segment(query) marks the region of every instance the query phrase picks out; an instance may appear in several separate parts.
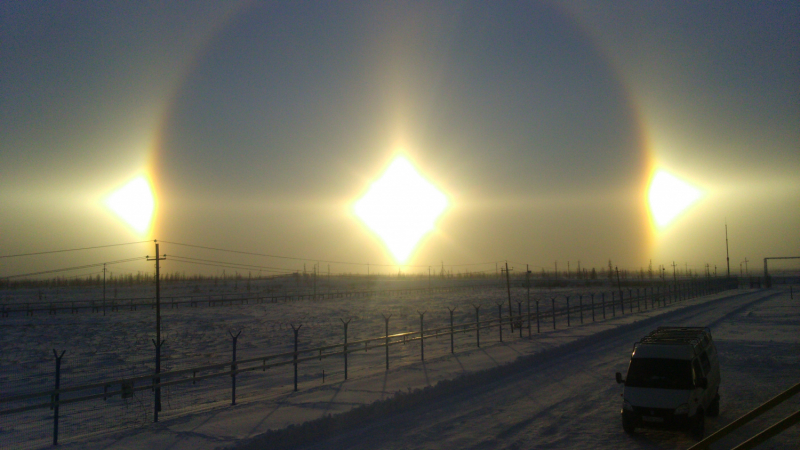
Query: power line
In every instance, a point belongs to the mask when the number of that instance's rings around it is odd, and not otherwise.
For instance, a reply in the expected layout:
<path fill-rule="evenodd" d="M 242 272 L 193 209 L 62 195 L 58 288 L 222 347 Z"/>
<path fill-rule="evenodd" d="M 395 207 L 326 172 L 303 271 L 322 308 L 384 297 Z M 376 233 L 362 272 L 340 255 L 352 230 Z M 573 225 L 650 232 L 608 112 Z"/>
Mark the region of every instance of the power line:
<path fill-rule="evenodd" d="M 330 260 L 294 257 L 236 250 L 215 247 L 205 246 L 161 240 L 160 242 L 175 245 L 194 248 L 240 254 L 297 261 L 312 261 L 321 263 L 379 267 L 406 267 L 423 268 L 431 266 L 424 264 L 415 265 L 397 264 L 383 264 Z M 0 259 L 70 252 L 115 247 L 154 242 L 152 240 L 132 242 L 76 248 L 7 255 L 0 255 Z M 458 264 L 445 264 L 444 267 L 458 267 L 477 266 L 495 263 L 499 261 L 489 261 L 485 262 Z M 14 275 L 8 278 L 42 274 L 53 273 L 60 271 L 72 270 L 72 268 L 58 269 L 54 271 L 47 271 L 18 275 Z M 266 268 L 270 270 L 283 271 L 289 273 L 293 272 L 292 270 L 273 268 Z M 221 264 L 226 264 L 241 265 L 238 263 L 230 263 L 218 261 L 205 261 Z M 251 266 L 260 268 L 262 270 L 266 270 L 261 266 Z M 91 266 L 76 266 L 81 268 Z"/>
<path fill-rule="evenodd" d="M 107 264 L 116 264 L 130 262 L 134 261 L 145 260 L 147 257 L 135 257 L 137 258 L 132 258 L 120 260 L 90 264 L 59 269 L 23 274 L 21 274 L 4 277 L 8 279 L 46 274 L 53 273 L 63 272 L 82 269 L 87 268 L 104 266 L 102 265 Z"/>
<path fill-rule="evenodd" d="M 150 241 L 136 241 L 138 242 L 133 242 L 107 245 L 67 249 L 48 251 L 29 253 L 8 255 L 4 255 L 0 256 L 0 258 L 8 258 L 17 257 L 38 255 L 59 253 L 66 252 L 78 251 L 103 248 L 122 246 L 138 244 L 152 242 Z"/>
<path fill-rule="evenodd" d="M 255 256 L 275 258 L 288 260 L 301 261 L 310 261 L 323 263 L 351 265 L 378 267 L 412 267 L 423 268 L 431 266 L 429 265 L 416 265 L 394 264 L 381 264 L 354 262 L 328 260 L 313 258 L 303 258 L 244 251 L 205 246 L 162 240 L 158 242 L 194 248 Z M 491 262 L 445 265 L 447 267 L 453 267 L 492 264 L 498 261 L 491 261 Z"/>
<path fill-rule="evenodd" d="M 291 273 L 295 272 L 297 270 L 286 269 L 264 266 L 253 265 L 240 263 L 235 263 L 223 261 L 200 259 L 181 256 L 170 254 L 169 256 L 172 261 L 206 265 L 213 265 L 221 267 L 249 269 L 254 269 L 268 271 Z"/>

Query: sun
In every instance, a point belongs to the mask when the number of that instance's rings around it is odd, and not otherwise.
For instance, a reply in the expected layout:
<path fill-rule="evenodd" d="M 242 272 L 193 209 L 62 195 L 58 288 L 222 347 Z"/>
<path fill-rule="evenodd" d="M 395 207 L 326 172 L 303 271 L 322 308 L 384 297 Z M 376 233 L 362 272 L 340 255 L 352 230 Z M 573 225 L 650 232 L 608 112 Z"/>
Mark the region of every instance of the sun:
<path fill-rule="evenodd" d="M 684 211 L 702 197 L 702 193 L 699 189 L 663 170 L 658 170 L 654 175 L 651 180 L 648 192 L 648 200 L 651 216 L 656 226 L 661 230 L 665 228 L 671 223 Z"/>
<path fill-rule="evenodd" d="M 147 179 L 143 175 L 135 178 L 109 195 L 105 200 L 105 205 L 140 235 L 144 235 L 149 230 L 154 212 L 155 202 L 153 191 Z"/>
<path fill-rule="evenodd" d="M 405 157 L 397 156 L 378 180 L 372 183 L 368 191 L 353 206 L 354 213 L 370 229 L 379 236 L 396 261 L 401 264 L 407 261 L 422 238 L 435 228 L 436 221 L 448 207 L 448 199 L 443 193 L 421 175 Z"/>

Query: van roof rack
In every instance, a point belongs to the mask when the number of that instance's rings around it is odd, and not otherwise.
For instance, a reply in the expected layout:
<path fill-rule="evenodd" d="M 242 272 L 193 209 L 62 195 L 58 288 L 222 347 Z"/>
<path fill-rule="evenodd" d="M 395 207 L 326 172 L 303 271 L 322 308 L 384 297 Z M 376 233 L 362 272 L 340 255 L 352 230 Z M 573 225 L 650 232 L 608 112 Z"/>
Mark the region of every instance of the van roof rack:
<path fill-rule="evenodd" d="M 653 331 L 639 341 L 638 344 L 685 344 L 696 345 L 702 342 L 710 333 L 709 327 L 668 327 L 662 326 Z"/>

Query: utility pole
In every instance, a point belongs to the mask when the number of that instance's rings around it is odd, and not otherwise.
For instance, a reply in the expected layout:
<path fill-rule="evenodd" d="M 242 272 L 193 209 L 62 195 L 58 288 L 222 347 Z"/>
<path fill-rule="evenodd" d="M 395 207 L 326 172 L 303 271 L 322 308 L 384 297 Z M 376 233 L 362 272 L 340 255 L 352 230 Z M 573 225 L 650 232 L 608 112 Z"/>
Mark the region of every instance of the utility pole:
<path fill-rule="evenodd" d="M 507 260 L 505 263 L 505 268 L 507 284 L 508 301 L 509 305 L 509 312 L 510 316 L 513 316 L 513 311 L 511 302 L 510 285 L 510 278 Z M 513 321 L 511 321 L 511 329 L 513 332 Z"/>
<path fill-rule="evenodd" d="M 745 276 L 749 276 L 748 265 L 747 265 L 749 261 L 748 262 L 747 256 L 744 261 L 745 267 Z"/>
<path fill-rule="evenodd" d="M 676 263 L 673 261 L 672 265 L 673 269 L 673 281 L 676 282 Z"/>
<path fill-rule="evenodd" d="M 527 291 L 526 295 L 527 309 L 528 336 L 531 339 L 531 335 L 530 302 L 530 278 L 531 272 L 527 263 L 526 266 L 526 287 Z M 538 316 L 537 319 L 538 321 Z"/>
<path fill-rule="evenodd" d="M 615 266 L 618 288 L 621 306 L 622 308 L 622 312 L 624 315 L 624 307 L 623 292 L 621 288 L 620 276 L 618 267 L 616 266 Z"/>
<path fill-rule="evenodd" d="M 145 258 L 149 261 L 155 261 L 155 269 L 156 273 L 155 277 L 156 285 L 156 340 L 153 341 L 156 349 L 156 363 L 155 374 L 160 373 L 161 351 L 161 346 L 163 342 L 161 339 L 161 327 L 160 304 L 160 266 L 159 262 L 166 259 L 166 255 L 159 256 L 159 244 L 155 241 L 155 251 L 156 253 L 154 258 Z M 158 412 L 161 411 L 161 392 L 160 387 L 155 387 L 154 417 L 154 422 L 158 422 Z M 153 385 L 160 383 L 160 378 L 153 378 Z"/>
<path fill-rule="evenodd" d="M 103 266 L 103 314 L 105 317 L 106 313 L 106 263 L 104 263 Z"/>
<path fill-rule="evenodd" d="M 730 261 L 728 247 L 728 239 L 727 226 L 727 222 L 725 222 L 725 226 L 726 246 L 726 251 L 727 271 L 727 277 L 730 278 Z M 716 267 L 715 269 L 715 277 L 716 275 Z"/>

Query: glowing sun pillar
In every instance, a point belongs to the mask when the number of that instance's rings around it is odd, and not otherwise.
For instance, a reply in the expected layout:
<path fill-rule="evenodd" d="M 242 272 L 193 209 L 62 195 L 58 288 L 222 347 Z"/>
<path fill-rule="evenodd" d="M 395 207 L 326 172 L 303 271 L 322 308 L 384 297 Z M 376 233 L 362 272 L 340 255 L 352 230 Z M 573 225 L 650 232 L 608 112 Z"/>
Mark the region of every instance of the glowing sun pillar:
<path fill-rule="evenodd" d="M 432 184 L 419 174 L 413 166 L 406 158 L 398 156 L 389 166 L 380 178 L 372 184 L 367 192 L 353 206 L 354 213 L 370 229 L 379 236 L 398 263 L 405 263 L 409 258 L 421 239 L 435 227 L 435 223 L 448 206 L 447 197 Z"/>

